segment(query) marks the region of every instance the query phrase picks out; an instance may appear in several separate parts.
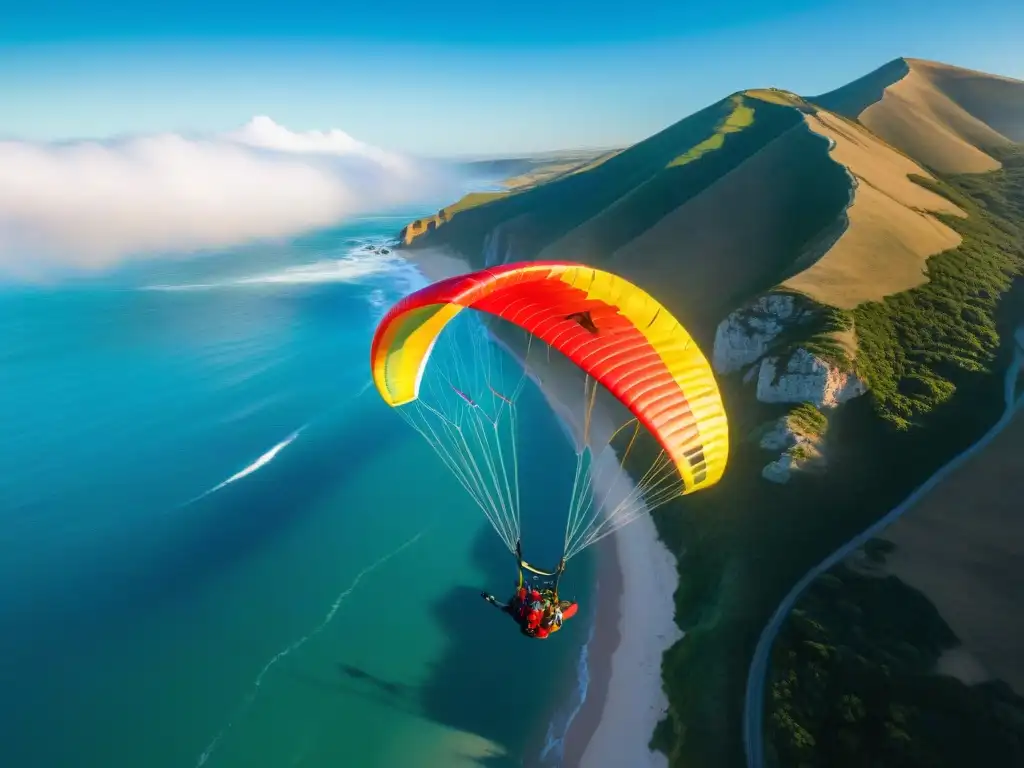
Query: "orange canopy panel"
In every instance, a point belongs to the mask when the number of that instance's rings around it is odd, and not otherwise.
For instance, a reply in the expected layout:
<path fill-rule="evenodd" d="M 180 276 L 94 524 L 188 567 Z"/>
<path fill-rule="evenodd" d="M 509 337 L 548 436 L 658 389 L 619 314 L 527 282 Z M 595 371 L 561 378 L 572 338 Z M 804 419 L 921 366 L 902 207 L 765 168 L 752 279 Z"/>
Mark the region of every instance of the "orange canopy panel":
<path fill-rule="evenodd" d="M 443 280 L 408 295 L 393 306 L 379 324 L 371 348 L 371 365 L 374 382 L 383 399 L 394 408 L 415 401 L 435 341 L 450 320 L 465 308 L 488 313 L 516 325 L 558 350 L 623 403 L 659 442 L 680 473 L 686 494 L 717 483 L 722 476 L 728 459 L 728 430 L 726 414 L 711 366 L 688 332 L 659 302 L 637 286 L 609 272 L 570 262 L 527 262 L 498 266 Z"/>

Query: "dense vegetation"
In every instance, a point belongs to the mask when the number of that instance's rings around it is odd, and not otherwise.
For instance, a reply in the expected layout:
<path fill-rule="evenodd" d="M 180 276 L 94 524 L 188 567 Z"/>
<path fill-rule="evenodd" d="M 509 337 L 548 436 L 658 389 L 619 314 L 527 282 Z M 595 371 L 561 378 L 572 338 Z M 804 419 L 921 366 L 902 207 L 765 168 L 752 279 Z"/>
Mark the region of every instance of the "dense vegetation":
<path fill-rule="evenodd" d="M 915 289 L 861 305 L 854 312 L 859 346 L 858 367 L 869 383 L 879 415 L 903 430 L 954 394 L 953 370 L 987 371 L 1000 344 L 994 317 L 999 300 L 1024 264 L 1024 151 L 1015 150 L 1002 153 L 1003 168 L 992 173 L 948 177 L 945 182 L 916 177 L 914 181 L 950 199 L 968 213 L 968 219 L 945 215 L 940 218 L 964 237 L 961 246 L 933 257 L 928 263 L 928 281 Z"/>
<path fill-rule="evenodd" d="M 827 418 L 820 410 L 808 403 L 801 403 L 793 408 L 788 415 L 789 423 L 794 430 L 809 436 L 822 436 L 826 432 L 828 424 Z"/>
<path fill-rule="evenodd" d="M 1024 765 L 1024 699 L 999 682 L 968 685 L 951 677 L 932 674 L 940 655 L 957 644 L 956 637 L 924 595 L 891 576 L 882 578 L 843 566 L 821 577 L 812 585 L 776 640 L 772 660 L 774 673 L 767 726 L 771 746 L 770 762 L 784 768 L 858 768 L 874 765 L 898 768 L 915 766 Z M 877 562 L 885 557 L 876 547 L 867 559 Z"/>
<path fill-rule="evenodd" d="M 743 764 L 741 726 L 748 663 L 762 627 L 787 590 L 816 562 L 896 505 L 939 466 L 980 437 L 1002 412 L 1002 370 L 1010 357 L 1009 345 L 1001 341 L 1024 310 L 1024 291 L 1008 290 L 1020 265 L 1024 203 L 1021 153 L 1006 153 L 1004 170 L 981 176 L 949 178 L 934 184 L 971 214 L 970 218 L 948 220 L 964 237 L 961 247 L 929 260 L 930 283 L 855 311 L 860 366 L 876 394 L 849 402 L 830 417 L 826 450 L 830 469 L 825 475 L 805 475 L 796 483 L 775 486 L 759 479 L 764 457 L 754 440 L 735 438 L 729 467 L 733 480 L 666 507 L 655 519 L 662 537 L 680 556 L 680 587 L 676 596 L 677 619 L 687 635 L 666 654 L 663 667 L 670 704 L 668 718 L 659 725 L 651 744 L 668 754 L 672 766 L 737 766 Z M 860 662 L 832 649 L 851 647 L 829 629 L 834 618 L 817 616 L 812 606 L 801 605 L 807 621 L 820 623 L 827 631 L 816 639 L 787 633 L 823 646 L 797 644 L 796 674 L 801 684 L 788 687 L 788 718 L 799 727 L 772 733 L 790 741 L 779 749 L 789 755 L 833 755 L 821 745 L 840 737 L 831 718 L 868 708 L 856 738 L 866 741 L 909 718 L 904 730 L 932 722 L 946 724 L 962 708 L 1000 709 L 1008 700 L 1003 688 L 969 690 L 949 679 L 916 677 L 891 700 L 896 709 L 878 708 L 890 689 L 883 687 L 866 698 L 836 700 L 836 709 L 820 713 L 813 697 L 825 690 L 801 679 L 804 674 L 852 673 Z M 721 381 L 735 436 L 749 435 L 757 424 L 784 416 L 785 408 L 756 403 L 735 376 Z M 917 762 L 891 762 L 847 762 L 851 765 L 931 765 L 924 756 L 909 752 Z M 866 600 L 866 593 L 844 592 L 829 610 Z M 861 606 L 875 616 L 891 616 L 894 606 Z M 998 721 L 981 717 L 968 722 L 988 733 Z M 860 625 L 867 646 L 876 643 L 871 623 Z M 928 748 L 953 751 L 961 747 L 933 740 Z M 892 598 L 905 609 L 916 599 L 903 595 Z M 920 637 L 912 633 L 896 640 L 915 646 Z M 928 624 L 926 637 L 941 638 L 943 632 Z M 1009 764 L 965 759 L 958 765 Z M 904 709 L 934 700 L 935 709 Z M 833 690 L 852 692 L 841 677 Z M 815 762 L 808 765 L 841 765 L 825 758 Z M 966 734 L 959 746 L 977 743 Z M 891 748 L 903 738 L 893 732 Z M 859 654 L 875 664 L 878 656 Z M 839 316 L 827 320 L 843 325 Z"/>

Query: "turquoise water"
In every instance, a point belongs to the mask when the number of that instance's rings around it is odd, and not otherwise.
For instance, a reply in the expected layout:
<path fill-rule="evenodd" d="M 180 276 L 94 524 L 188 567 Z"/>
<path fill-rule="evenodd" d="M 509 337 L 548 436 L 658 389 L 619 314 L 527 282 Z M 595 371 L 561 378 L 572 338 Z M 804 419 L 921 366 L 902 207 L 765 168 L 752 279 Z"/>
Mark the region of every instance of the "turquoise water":
<path fill-rule="evenodd" d="M 0 765 L 12 768 L 223 766 L 408 766 L 517 765 L 541 748 L 551 711 L 570 697 L 589 612 L 544 644 L 520 636 L 508 618 L 479 600 L 481 588 L 505 596 L 514 575 L 514 562 L 478 508 L 426 444 L 368 385 L 368 347 L 376 320 L 388 305 L 420 283 L 408 264 L 366 252 L 416 211 L 371 219 L 281 245 L 239 248 L 188 260 L 152 261 L 110 275 L 40 288 L 0 287 L 0 568 Z M 575 458 L 539 393 L 529 385 L 521 397 L 520 481 L 527 551 L 547 554 L 560 544 Z M 562 591 L 587 596 L 591 564 L 582 556 L 573 561 Z"/>

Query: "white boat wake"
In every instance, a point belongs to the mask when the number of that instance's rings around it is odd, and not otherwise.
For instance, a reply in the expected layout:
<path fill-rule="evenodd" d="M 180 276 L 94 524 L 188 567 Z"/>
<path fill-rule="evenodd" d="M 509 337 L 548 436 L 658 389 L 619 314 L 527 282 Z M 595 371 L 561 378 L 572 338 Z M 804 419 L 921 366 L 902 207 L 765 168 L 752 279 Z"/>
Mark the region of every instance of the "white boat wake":
<path fill-rule="evenodd" d="M 407 263 L 389 250 L 388 254 L 366 251 L 360 248 L 339 259 L 325 259 L 307 264 L 290 266 L 276 271 L 206 283 L 156 284 L 143 286 L 138 290 L 164 292 L 204 291 L 263 286 L 316 285 L 338 283 L 356 283 L 366 278 L 403 269 Z"/>
<path fill-rule="evenodd" d="M 282 450 L 290 445 L 309 424 L 308 423 L 293 432 L 280 442 L 275 445 L 250 464 L 217 485 L 192 498 L 180 506 L 186 506 L 196 502 L 257 471 L 271 462 Z"/>
<path fill-rule="evenodd" d="M 277 653 L 264 665 L 251 684 L 249 692 L 234 714 L 202 752 L 197 760 L 196 768 L 205 765 L 217 747 L 236 722 L 246 713 L 255 700 L 265 677 L 277 663 L 300 648 L 307 642 L 324 630 L 333 619 L 343 602 L 356 588 L 363 578 L 412 545 L 426 534 L 428 529 L 424 529 L 392 551 L 382 556 L 358 573 L 348 587 L 338 594 L 321 622 L 309 632 Z"/>

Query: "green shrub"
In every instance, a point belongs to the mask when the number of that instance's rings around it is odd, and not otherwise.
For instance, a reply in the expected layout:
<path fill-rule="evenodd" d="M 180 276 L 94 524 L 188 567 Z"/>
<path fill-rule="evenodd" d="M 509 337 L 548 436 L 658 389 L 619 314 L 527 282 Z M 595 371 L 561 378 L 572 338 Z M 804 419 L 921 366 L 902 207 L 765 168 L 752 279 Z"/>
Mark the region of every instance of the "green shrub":
<path fill-rule="evenodd" d="M 801 403 L 791 410 L 787 417 L 791 426 L 797 430 L 808 436 L 820 437 L 824 435 L 828 426 L 828 419 L 820 410 L 810 403 Z"/>
<path fill-rule="evenodd" d="M 857 307 L 854 311 L 858 344 L 857 369 L 869 384 L 878 415 L 902 430 L 919 422 L 920 417 L 950 399 L 956 390 L 954 379 L 957 371 L 987 372 L 1000 345 L 995 316 L 998 303 L 1024 265 L 1024 152 L 1016 149 L 1002 154 L 1003 168 L 988 174 L 953 176 L 942 182 L 913 177 L 918 184 L 946 197 L 969 213 L 966 219 L 943 214 L 940 218 L 964 238 L 960 246 L 932 257 L 927 266 L 928 281 L 917 288 Z"/>

